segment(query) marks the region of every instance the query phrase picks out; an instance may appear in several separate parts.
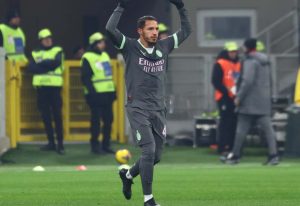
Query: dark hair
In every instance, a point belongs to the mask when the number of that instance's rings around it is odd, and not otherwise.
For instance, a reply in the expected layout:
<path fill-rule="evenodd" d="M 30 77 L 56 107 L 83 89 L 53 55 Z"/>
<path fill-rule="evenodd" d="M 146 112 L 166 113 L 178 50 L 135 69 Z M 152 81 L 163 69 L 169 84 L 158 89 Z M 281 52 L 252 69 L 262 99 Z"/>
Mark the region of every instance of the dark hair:
<path fill-rule="evenodd" d="M 244 45 L 247 49 L 251 50 L 256 49 L 256 47 L 257 39 L 253 38 L 250 38 L 245 40 Z"/>
<path fill-rule="evenodd" d="M 75 55 L 79 50 L 84 49 L 85 49 L 82 45 L 79 45 L 75 46 L 72 50 L 72 54 Z"/>
<path fill-rule="evenodd" d="M 137 28 L 141 28 L 140 29 L 144 28 L 145 24 L 147 20 L 153 20 L 157 22 L 158 22 L 156 18 L 152 16 L 142 16 L 144 17 L 140 17 L 137 22 Z"/>
<path fill-rule="evenodd" d="M 9 10 L 8 11 L 5 17 L 6 22 L 9 22 L 12 18 L 19 17 L 20 17 L 20 12 L 18 11 L 19 10 L 14 8 Z"/>

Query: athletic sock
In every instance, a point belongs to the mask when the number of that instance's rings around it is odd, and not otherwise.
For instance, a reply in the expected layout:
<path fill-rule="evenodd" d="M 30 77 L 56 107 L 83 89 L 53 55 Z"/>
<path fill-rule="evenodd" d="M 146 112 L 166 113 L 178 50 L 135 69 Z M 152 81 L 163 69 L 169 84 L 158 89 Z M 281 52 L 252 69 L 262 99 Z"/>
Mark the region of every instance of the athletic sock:
<path fill-rule="evenodd" d="M 151 194 L 149 195 L 144 195 L 144 202 L 146 202 L 153 198 L 153 195 Z"/>
<path fill-rule="evenodd" d="M 126 178 L 129 179 L 133 179 L 132 175 L 130 174 L 130 170 L 128 170 L 126 174 Z"/>

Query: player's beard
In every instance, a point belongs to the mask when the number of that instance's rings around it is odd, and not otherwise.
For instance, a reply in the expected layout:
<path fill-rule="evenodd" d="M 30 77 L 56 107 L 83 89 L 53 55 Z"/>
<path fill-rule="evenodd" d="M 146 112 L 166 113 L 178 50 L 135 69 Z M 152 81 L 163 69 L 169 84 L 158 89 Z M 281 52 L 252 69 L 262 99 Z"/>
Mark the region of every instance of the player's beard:
<path fill-rule="evenodd" d="M 152 47 L 156 45 L 157 43 L 157 38 L 154 42 L 154 40 L 151 40 L 151 38 L 147 38 L 149 39 L 146 39 L 146 41 L 149 47 Z"/>
<path fill-rule="evenodd" d="M 148 42 L 149 47 L 151 47 L 155 46 L 157 42 Z"/>

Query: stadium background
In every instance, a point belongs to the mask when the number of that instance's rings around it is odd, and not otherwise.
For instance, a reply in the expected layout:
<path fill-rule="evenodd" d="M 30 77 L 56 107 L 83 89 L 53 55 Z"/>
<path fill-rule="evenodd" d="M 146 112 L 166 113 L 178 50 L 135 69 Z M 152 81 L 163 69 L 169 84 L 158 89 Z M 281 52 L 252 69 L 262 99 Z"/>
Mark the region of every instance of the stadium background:
<path fill-rule="evenodd" d="M 260 165 L 264 158 L 265 152 L 264 148 L 246 150 L 247 157 L 243 159 L 244 163 L 236 167 L 229 167 L 220 164 L 215 153 L 208 148 L 174 147 L 168 147 L 165 152 L 162 166 L 157 168 L 155 188 L 159 193 L 158 197 L 163 205 L 233 205 L 292 206 L 300 204 L 299 191 L 300 186 L 299 170 L 300 166 L 299 159 L 285 158 L 280 166 L 276 168 L 267 168 Z M 202 0 L 192 1 L 187 0 L 186 5 L 190 13 L 194 29 L 192 36 L 185 43 L 170 59 L 170 68 L 168 88 L 171 95 L 170 99 L 175 98 L 174 112 L 169 114 L 169 131 L 176 133 L 184 129 L 188 133 L 194 130 L 194 116 L 214 110 L 213 93 L 210 83 L 210 72 L 214 57 L 222 46 L 199 46 L 199 37 L 197 17 L 198 12 L 202 10 L 241 10 L 245 9 L 255 11 L 255 36 L 276 23 L 281 21 L 269 30 L 271 34 L 270 42 L 276 42 L 281 39 L 280 43 L 272 46 L 268 51 L 271 57 L 275 75 L 272 80 L 276 83 L 276 95 L 291 96 L 298 65 L 297 47 L 296 6 L 296 0 L 263 0 L 259 1 L 219 0 L 206 1 Z M 0 205 L 119 205 L 123 201 L 120 191 L 120 184 L 116 174 L 116 165 L 112 156 L 95 157 L 88 154 L 88 145 L 68 145 L 67 150 L 67 156 L 60 158 L 54 155 L 41 154 L 35 145 L 20 144 L 17 150 L 12 150 L 3 157 L 15 162 L 0 167 L 0 192 Z M 37 45 L 36 35 L 38 30 L 43 27 L 48 27 L 53 30 L 55 41 L 64 47 L 67 57 L 71 57 L 72 48 L 79 44 L 86 44 L 87 38 L 94 31 L 103 31 L 108 18 L 115 6 L 115 1 L 109 0 L 69 1 L 47 0 L 1 0 L 0 5 L 0 18 L 4 18 L 7 8 L 16 6 L 20 8 L 22 16 L 22 27 L 27 35 L 27 52 Z M 153 15 L 170 26 L 173 31 L 178 27 L 177 11 L 161 0 L 149 1 L 134 1 L 125 13 L 120 24 L 120 30 L 130 36 L 135 37 L 135 23 L 137 18 L 147 13 Z M 115 149 L 126 147 L 132 152 L 135 160 L 139 153 L 137 148 L 128 145 L 114 144 Z M 132 203 L 124 202 L 124 205 L 139 204 L 140 190 L 138 185 L 134 190 L 135 196 Z M 47 172 L 39 174 L 34 173 L 30 170 L 37 165 L 43 165 Z M 75 167 L 81 164 L 86 164 L 89 170 L 79 174 Z M 111 55 L 116 57 L 116 50 L 109 44 L 108 48 Z M 266 31 L 260 36 L 265 42 L 269 34 Z M 290 30 L 294 31 L 285 38 L 281 38 Z M 283 18 L 292 12 L 288 19 Z M 285 53 L 288 48 L 294 49 Z M 183 73 L 182 68 L 187 69 Z"/>

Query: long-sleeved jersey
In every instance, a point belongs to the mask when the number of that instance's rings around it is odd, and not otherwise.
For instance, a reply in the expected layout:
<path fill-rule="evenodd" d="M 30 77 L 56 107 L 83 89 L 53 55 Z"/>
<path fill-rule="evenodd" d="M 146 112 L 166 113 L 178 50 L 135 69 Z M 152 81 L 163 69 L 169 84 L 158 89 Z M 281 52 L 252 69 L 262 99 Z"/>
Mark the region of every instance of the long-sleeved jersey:
<path fill-rule="evenodd" d="M 106 28 L 114 44 L 122 53 L 124 57 L 126 65 L 125 79 L 127 92 L 127 106 L 148 110 L 161 110 L 165 109 L 165 89 L 166 73 L 168 62 L 168 56 L 174 48 L 176 48 L 191 34 L 191 28 L 186 9 L 183 8 L 179 10 L 181 21 L 181 29 L 164 40 L 159 40 L 154 47 L 152 53 L 148 53 L 147 49 L 136 39 L 129 38 L 122 34 L 117 28 L 119 21 L 124 9 L 120 7 L 117 7 L 110 18 L 106 26 Z"/>

